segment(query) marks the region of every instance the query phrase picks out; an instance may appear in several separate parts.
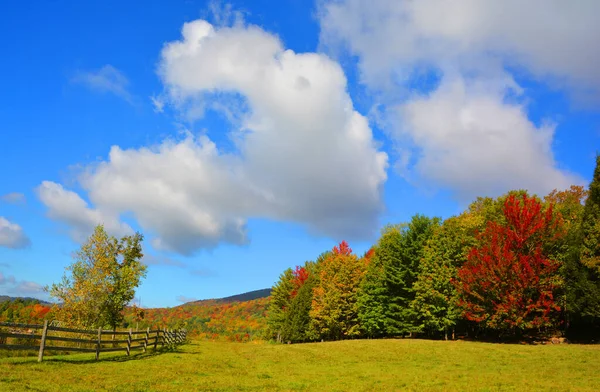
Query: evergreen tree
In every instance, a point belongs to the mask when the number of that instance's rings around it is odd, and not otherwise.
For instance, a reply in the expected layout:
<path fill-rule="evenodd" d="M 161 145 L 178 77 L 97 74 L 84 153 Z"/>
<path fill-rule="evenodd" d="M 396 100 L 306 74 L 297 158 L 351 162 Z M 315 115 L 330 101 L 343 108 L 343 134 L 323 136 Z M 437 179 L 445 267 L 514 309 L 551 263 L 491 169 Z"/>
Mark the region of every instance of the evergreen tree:
<path fill-rule="evenodd" d="M 585 205 L 582 221 L 582 237 L 581 262 L 588 267 L 600 272 L 600 155 L 597 155 L 596 162 L 596 166 L 593 179 L 589 187 L 589 193 Z"/>
<path fill-rule="evenodd" d="M 579 225 L 575 225 L 567 234 L 568 240 L 568 246 L 563 249 L 564 259 L 563 274 L 565 281 L 566 313 L 567 319 L 567 332 L 570 338 L 581 339 L 597 339 L 600 331 L 600 154 L 596 159 L 596 166 L 583 211 L 575 207 L 571 209 L 581 214 L 581 221 Z"/>
<path fill-rule="evenodd" d="M 267 324 L 266 335 L 267 339 L 275 339 L 279 342 L 283 341 L 282 336 L 283 331 L 286 320 L 287 313 L 289 309 L 291 301 L 291 295 L 293 288 L 293 283 L 294 277 L 292 268 L 287 268 L 280 276 L 278 281 L 273 287 L 271 293 L 271 298 L 267 314 Z"/>
<path fill-rule="evenodd" d="M 283 341 L 302 342 L 311 340 L 309 329 L 310 327 L 310 312 L 313 296 L 313 290 L 317 281 L 314 271 L 314 263 L 308 261 L 302 269 L 307 272 L 306 279 L 301 282 L 294 290 L 292 299 L 290 303 L 289 310 L 286 314 L 282 333 Z"/>
<path fill-rule="evenodd" d="M 407 333 L 417 332 L 417 315 L 411 305 L 415 297 L 413 286 L 420 272 L 420 262 L 423 257 L 425 245 L 432 235 L 434 230 L 440 223 L 440 218 L 430 218 L 423 215 L 415 215 L 409 224 L 400 227 L 396 226 L 387 231 L 380 240 L 379 251 L 383 259 L 385 274 L 385 279 L 389 304 L 386 316 L 386 334 L 391 335 L 403 335 Z"/>
<path fill-rule="evenodd" d="M 387 288 L 385 284 L 385 271 L 382 259 L 377 253 L 377 248 L 373 249 L 374 256 L 372 256 L 368 264 L 365 276 L 360 286 L 357 297 L 358 315 L 361 327 L 365 335 L 369 337 L 380 337 L 385 335 L 386 315 L 389 304 Z"/>

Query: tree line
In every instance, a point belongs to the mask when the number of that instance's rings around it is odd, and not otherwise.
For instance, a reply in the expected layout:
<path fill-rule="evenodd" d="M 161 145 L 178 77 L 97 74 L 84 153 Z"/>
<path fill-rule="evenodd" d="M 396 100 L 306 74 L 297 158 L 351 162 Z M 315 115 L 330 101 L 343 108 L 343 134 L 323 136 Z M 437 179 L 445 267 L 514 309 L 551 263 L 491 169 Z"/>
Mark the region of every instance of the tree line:
<path fill-rule="evenodd" d="M 600 338 L 600 157 L 598 155 L 593 179 L 588 189 L 578 186 L 539 197 L 522 190 L 512 191 L 498 198 L 479 197 L 461 214 L 445 219 L 416 215 L 407 223 L 385 226 L 376 244 L 362 256 L 356 255 L 345 241 L 311 261 L 284 271 L 273 288 L 268 313 L 266 338 L 283 342 L 298 342 L 341 339 L 416 336 L 447 339 L 458 336 L 483 339 L 541 339 L 564 334 L 572 340 L 592 340 Z"/>

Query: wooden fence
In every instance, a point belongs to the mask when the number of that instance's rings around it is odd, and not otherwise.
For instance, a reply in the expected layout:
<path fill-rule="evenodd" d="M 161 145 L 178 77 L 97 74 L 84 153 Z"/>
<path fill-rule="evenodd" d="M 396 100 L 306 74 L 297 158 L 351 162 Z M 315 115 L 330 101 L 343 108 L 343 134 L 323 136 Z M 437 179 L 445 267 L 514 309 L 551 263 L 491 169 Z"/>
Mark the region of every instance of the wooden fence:
<path fill-rule="evenodd" d="M 39 350 L 38 362 L 42 362 L 45 351 L 88 352 L 94 352 L 97 361 L 100 353 L 125 351 L 128 356 L 132 350 L 141 349 L 145 352 L 149 348 L 157 349 L 158 345 L 165 346 L 172 346 L 186 342 L 186 330 L 178 330 L 162 329 L 135 331 L 131 329 L 127 331 L 97 330 L 88 330 L 74 329 L 52 326 L 46 319 L 43 325 L 31 324 L 0 323 L 0 332 L 0 349 L 23 350 Z M 34 331 L 41 331 L 41 333 L 34 333 Z"/>

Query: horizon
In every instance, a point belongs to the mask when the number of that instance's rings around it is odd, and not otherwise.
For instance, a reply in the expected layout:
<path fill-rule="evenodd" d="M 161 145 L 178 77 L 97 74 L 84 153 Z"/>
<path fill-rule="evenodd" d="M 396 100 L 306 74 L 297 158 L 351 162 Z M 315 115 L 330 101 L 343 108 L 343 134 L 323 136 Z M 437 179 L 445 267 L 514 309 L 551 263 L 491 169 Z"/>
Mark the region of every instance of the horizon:
<path fill-rule="evenodd" d="M 502 13 L 493 0 L 453 7 L 440 0 L 418 3 L 388 0 L 371 3 L 366 0 L 258 1 L 149 3 L 144 7 L 111 1 L 90 4 L 67 0 L 54 4 L 11 4 L 0 17 L 3 36 L 20 38 L 5 41 L 6 60 L 0 63 L 4 88 L 0 108 L 2 142 L 0 196 L 0 295 L 49 299 L 42 288 L 60 280 L 76 251 L 98 223 L 114 236 L 142 232 L 148 275 L 137 291 L 135 302 L 149 308 L 170 307 L 197 300 L 221 298 L 272 287 L 284 270 L 302 264 L 346 239 L 357 255 L 373 246 L 383 226 L 408 221 L 415 213 L 446 218 L 458 214 L 478 196 L 496 197 L 518 188 L 542 196 L 553 190 L 590 184 L 600 143 L 600 75 L 594 67 L 600 59 L 598 3 L 544 4 L 543 13 L 535 3 L 505 2 Z"/>

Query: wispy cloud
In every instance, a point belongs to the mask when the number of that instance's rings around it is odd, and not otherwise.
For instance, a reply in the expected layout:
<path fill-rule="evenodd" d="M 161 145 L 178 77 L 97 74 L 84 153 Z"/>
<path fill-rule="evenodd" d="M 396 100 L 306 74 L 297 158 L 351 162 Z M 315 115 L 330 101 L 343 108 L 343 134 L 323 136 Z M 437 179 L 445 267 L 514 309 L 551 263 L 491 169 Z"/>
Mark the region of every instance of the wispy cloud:
<path fill-rule="evenodd" d="M 78 71 L 71 80 L 71 82 L 83 85 L 94 91 L 105 93 L 111 93 L 123 99 L 129 103 L 134 105 L 135 99 L 128 88 L 130 83 L 128 79 L 120 70 L 109 64 L 108 64 L 97 70 L 83 71 Z"/>
<path fill-rule="evenodd" d="M 216 275 L 214 271 L 207 269 L 196 269 L 196 270 L 189 271 L 191 275 L 202 277 L 209 277 L 214 276 Z"/>
<path fill-rule="evenodd" d="M 13 296 L 34 296 L 39 297 L 44 294 L 43 286 L 35 282 L 22 280 L 17 280 L 14 276 L 10 275 L 6 276 L 0 271 L 0 289 L 2 293 L 7 294 Z"/>
<path fill-rule="evenodd" d="M 164 99 L 160 96 L 151 96 L 150 99 L 153 105 L 154 109 L 155 112 L 159 113 L 163 113 L 164 109 L 165 103 Z"/>
<path fill-rule="evenodd" d="M 182 296 L 184 295 L 180 295 L 176 297 L 176 300 L 182 303 L 193 302 L 193 301 L 197 301 L 197 298 Z"/>
<path fill-rule="evenodd" d="M 149 265 L 164 265 L 185 268 L 186 264 L 180 261 L 171 258 L 166 256 L 160 256 L 149 254 L 145 254 L 142 260 L 144 264 Z"/>
<path fill-rule="evenodd" d="M 11 204 L 25 204 L 26 202 L 26 198 L 24 194 L 16 192 L 13 192 L 0 196 L 0 201 Z"/>

